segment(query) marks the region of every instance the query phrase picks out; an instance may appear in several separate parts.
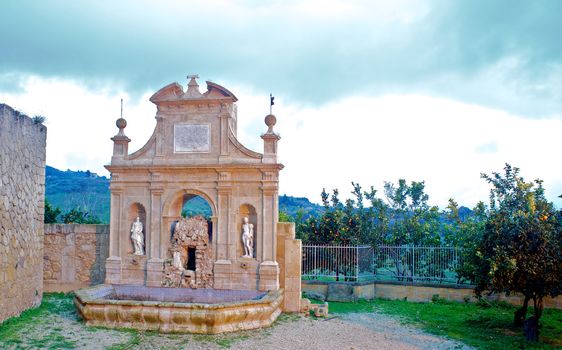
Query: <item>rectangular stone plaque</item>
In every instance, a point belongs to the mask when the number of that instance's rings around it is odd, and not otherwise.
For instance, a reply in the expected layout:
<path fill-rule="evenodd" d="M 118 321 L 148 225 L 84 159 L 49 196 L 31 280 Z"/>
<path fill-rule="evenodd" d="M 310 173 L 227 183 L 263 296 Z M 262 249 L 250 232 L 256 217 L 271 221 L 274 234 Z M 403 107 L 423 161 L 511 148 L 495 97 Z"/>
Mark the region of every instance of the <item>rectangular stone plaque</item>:
<path fill-rule="evenodd" d="M 210 125 L 206 124 L 174 124 L 174 153 L 201 152 L 210 152 Z"/>

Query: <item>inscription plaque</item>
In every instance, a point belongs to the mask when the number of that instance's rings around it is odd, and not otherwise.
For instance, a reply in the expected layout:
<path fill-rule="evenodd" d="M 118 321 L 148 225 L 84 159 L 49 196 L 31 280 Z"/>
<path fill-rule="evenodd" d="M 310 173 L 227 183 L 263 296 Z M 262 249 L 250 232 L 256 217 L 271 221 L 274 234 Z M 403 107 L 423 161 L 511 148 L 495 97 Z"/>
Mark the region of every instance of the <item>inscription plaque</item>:
<path fill-rule="evenodd" d="M 199 152 L 210 152 L 210 125 L 204 124 L 174 124 L 174 153 Z"/>

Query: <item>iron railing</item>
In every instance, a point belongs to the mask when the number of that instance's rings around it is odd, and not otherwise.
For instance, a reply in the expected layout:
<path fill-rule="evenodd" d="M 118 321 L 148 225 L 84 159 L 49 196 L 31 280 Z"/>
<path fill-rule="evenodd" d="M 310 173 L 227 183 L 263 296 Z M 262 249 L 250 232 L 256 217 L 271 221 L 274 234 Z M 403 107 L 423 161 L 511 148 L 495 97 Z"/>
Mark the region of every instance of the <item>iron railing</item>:
<path fill-rule="evenodd" d="M 364 245 L 343 246 L 337 245 L 303 245 L 302 275 L 303 279 L 334 281 L 362 281 L 366 280 L 397 281 L 417 283 L 429 282 L 434 283 L 450 283 L 461 284 L 456 272 L 462 263 L 462 249 L 453 247 L 411 246 L 391 246 L 383 245 L 375 247 Z"/>

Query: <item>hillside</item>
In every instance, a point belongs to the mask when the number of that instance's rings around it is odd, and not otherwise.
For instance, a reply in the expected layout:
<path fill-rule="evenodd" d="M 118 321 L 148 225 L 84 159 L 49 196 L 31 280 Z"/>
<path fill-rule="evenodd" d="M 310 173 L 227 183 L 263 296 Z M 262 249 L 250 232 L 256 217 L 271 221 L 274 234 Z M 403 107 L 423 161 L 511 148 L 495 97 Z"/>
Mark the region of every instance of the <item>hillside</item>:
<path fill-rule="evenodd" d="M 97 216 L 103 223 L 109 223 L 110 203 L 109 179 L 98 175 L 89 171 L 62 171 L 47 165 L 46 170 L 46 198 L 52 205 L 61 208 L 63 213 L 75 208 L 79 207 L 93 216 Z M 312 203 L 306 198 L 281 195 L 279 198 L 279 208 L 293 217 L 301 207 L 306 217 L 317 214 L 323 209 L 319 205 Z M 190 206 L 183 209 L 187 212 L 203 210 L 207 215 L 206 202 L 195 199 L 189 202 Z"/>
<path fill-rule="evenodd" d="M 87 212 L 92 216 L 97 216 L 103 223 L 109 223 L 110 202 L 109 179 L 98 175 L 89 171 L 62 171 L 46 165 L 46 199 L 54 206 L 61 208 L 63 213 L 78 207 Z"/>
<path fill-rule="evenodd" d="M 279 210 L 284 212 L 293 217 L 296 217 L 297 211 L 302 210 L 304 219 L 311 215 L 315 216 L 319 214 L 324 210 L 322 206 L 314 203 L 311 203 L 308 198 L 304 197 L 294 197 L 286 195 L 279 195 Z"/>

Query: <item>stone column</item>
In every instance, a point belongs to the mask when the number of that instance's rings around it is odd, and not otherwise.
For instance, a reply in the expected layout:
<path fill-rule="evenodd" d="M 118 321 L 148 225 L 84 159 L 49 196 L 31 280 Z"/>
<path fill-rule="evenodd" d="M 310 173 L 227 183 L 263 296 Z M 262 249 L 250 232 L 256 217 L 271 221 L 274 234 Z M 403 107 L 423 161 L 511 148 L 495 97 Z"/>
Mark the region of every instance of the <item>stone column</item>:
<path fill-rule="evenodd" d="M 150 186 L 150 249 L 146 252 L 149 257 L 147 264 L 147 269 L 146 286 L 160 287 L 163 275 L 163 263 L 165 255 L 162 239 L 162 200 L 163 188 L 162 183 L 158 181 L 159 182 L 152 182 Z M 159 174 L 152 174 L 153 180 L 159 180 Z"/>
<path fill-rule="evenodd" d="M 106 260 L 106 283 L 111 284 L 120 284 L 121 280 L 121 253 L 120 255 L 121 247 L 120 229 L 121 213 L 122 209 L 121 205 L 123 193 L 122 189 L 115 188 L 115 184 L 111 184 L 111 203 L 110 224 L 109 247 L 109 256 Z M 118 175 L 114 174 L 114 181 Z"/>
<path fill-rule="evenodd" d="M 278 189 L 276 173 L 267 171 L 263 173 L 261 191 L 262 189 L 262 233 L 261 237 L 262 241 L 261 248 L 262 246 L 261 262 L 259 268 L 259 290 L 275 290 L 279 289 L 279 267 L 276 261 L 276 239 L 278 215 L 277 193 Z"/>
<path fill-rule="evenodd" d="M 214 264 L 214 288 L 221 289 L 231 289 L 231 284 L 232 262 L 233 259 L 230 247 L 232 243 L 230 235 L 231 227 L 233 224 L 230 217 L 232 196 L 231 174 L 228 172 L 220 172 L 217 187 L 218 198 L 217 203 L 217 215 L 218 217 L 216 230 L 214 233 L 214 238 L 217 242 L 216 247 L 217 250 L 216 255 L 217 259 Z"/>
<path fill-rule="evenodd" d="M 228 113 L 222 113 L 219 115 L 220 119 L 220 151 L 219 162 L 220 162 L 229 157 L 228 150 L 228 145 L 229 141 L 228 139 L 229 129 L 228 131 L 229 126 L 228 124 L 230 116 Z"/>

